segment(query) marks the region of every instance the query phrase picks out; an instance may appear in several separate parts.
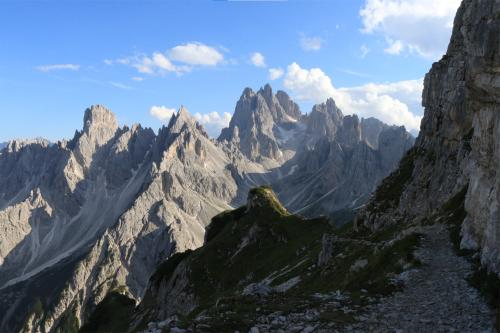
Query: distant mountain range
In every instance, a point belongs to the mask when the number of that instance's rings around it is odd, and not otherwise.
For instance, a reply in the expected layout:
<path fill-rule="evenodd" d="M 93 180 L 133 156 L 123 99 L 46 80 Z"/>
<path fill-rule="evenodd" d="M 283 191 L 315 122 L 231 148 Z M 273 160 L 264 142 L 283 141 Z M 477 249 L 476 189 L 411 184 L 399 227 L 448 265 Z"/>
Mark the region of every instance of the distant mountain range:
<path fill-rule="evenodd" d="M 206 229 L 204 245 L 196 250 L 178 253 L 158 265 L 140 302 L 136 303 L 124 287 L 112 289 L 89 317 L 83 332 L 133 331 L 154 332 L 383 332 L 500 332 L 500 149 L 500 42 L 500 0 L 463 0 L 456 17 L 452 37 L 446 54 L 432 68 L 425 78 L 423 98 L 425 113 L 415 145 L 405 153 L 395 170 L 380 183 L 367 202 L 364 195 L 370 192 L 370 179 L 376 179 L 396 162 L 393 158 L 412 144 L 412 140 L 403 129 L 389 127 L 375 120 L 342 115 L 332 100 L 314 107 L 309 115 L 303 116 L 286 96 L 279 92 L 273 96 L 269 85 L 255 93 L 247 89 L 238 103 L 230 127 L 222 132 L 219 141 L 241 153 L 249 160 L 266 166 L 272 187 L 264 186 L 250 190 L 247 201 L 239 208 L 216 215 Z M 332 208 L 347 210 L 360 207 L 351 222 L 337 229 L 324 218 L 307 219 L 303 216 L 321 213 L 335 217 L 340 215 Z"/>
<path fill-rule="evenodd" d="M 274 94 L 270 85 L 256 92 L 246 88 L 238 101 L 230 124 L 217 139 L 211 139 L 184 107 L 157 133 L 137 125 L 119 128 L 114 113 L 102 106 L 93 106 L 85 111 L 83 128 L 73 139 L 52 144 L 45 140 L 11 141 L 0 157 L 0 219 L 4 230 L 0 236 L 0 313 L 4 314 L 0 323 L 0 330 L 11 331 L 23 326 L 30 331 L 49 331 L 64 328 L 69 316 L 81 324 L 109 291 L 119 286 L 126 287 L 134 299 L 141 299 L 150 276 L 158 264 L 176 253 L 200 247 L 204 240 L 205 228 L 214 215 L 243 204 L 251 187 L 270 184 L 288 210 L 310 217 L 324 214 L 339 223 L 366 202 L 378 183 L 394 169 L 405 152 L 413 146 L 414 139 L 403 127 L 389 126 L 375 119 L 359 119 L 356 115 L 344 116 L 332 99 L 314 107 L 306 116 L 284 91 Z"/>

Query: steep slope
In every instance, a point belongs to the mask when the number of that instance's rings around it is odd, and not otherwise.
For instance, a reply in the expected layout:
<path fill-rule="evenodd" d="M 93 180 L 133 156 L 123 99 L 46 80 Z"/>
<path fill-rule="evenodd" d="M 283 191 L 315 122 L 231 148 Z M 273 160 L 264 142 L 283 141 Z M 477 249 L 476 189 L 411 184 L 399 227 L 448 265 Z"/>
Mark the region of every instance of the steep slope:
<path fill-rule="evenodd" d="M 398 170 L 384 181 L 365 210 L 358 218 L 358 223 L 374 228 L 393 222 L 428 219 L 451 198 L 461 191 L 467 189 L 465 197 L 466 218 L 459 222 L 462 226 L 462 248 L 480 250 L 482 263 L 500 274 L 500 245 L 499 241 L 500 219 L 498 212 L 500 184 L 496 175 L 500 159 L 498 143 L 500 120 L 499 69 L 500 63 L 500 0 L 486 0 L 478 1 L 464 0 L 456 16 L 453 33 L 447 53 L 441 60 L 433 65 L 431 71 L 426 75 L 423 99 L 425 114 L 415 146 L 404 158 Z"/>
<path fill-rule="evenodd" d="M 500 158 L 498 145 L 500 120 L 500 71 L 500 0 L 484 0 L 480 1 L 464 0 L 457 13 L 452 36 L 446 55 L 434 65 L 426 77 L 423 98 L 425 112 L 420 133 L 415 145 L 402 160 L 397 170 L 383 181 L 366 207 L 356 218 L 356 224 L 360 229 L 364 226 L 375 230 L 394 224 L 410 223 L 443 224 L 449 229 L 458 253 L 468 258 L 473 263 L 475 271 L 470 273 L 469 282 L 479 289 L 497 313 L 497 330 L 500 330 L 500 248 L 499 183 L 497 174 Z M 444 214 L 449 208 L 451 202 L 454 207 L 463 207 L 458 213 Z"/>
<path fill-rule="evenodd" d="M 354 232 L 349 228 L 334 230 L 325 219 L 306 219 L 290 214 L 279 202 L 269 186 L 250 190 L 246 205 L 232 211 L 225 212 L 215 217 L 207 229 L 204 247 L 176 255 L 160 265 L 151 279 L 145 297 L 130 317 L 128 329 L 132 331 L 148 328 L 152 331 L 158 330 L 167 332 L 177 326 L 192 329 L 197 332 L 222 332 L 247 331 L 253 327 L 262 332 L 282 330 L 287 331 L 330 332 L 334 330 L 342 330 L 362 314 L 362 307 L 373 302 L 375 297 L 392 293 L 399 288 L 398 274 L 419 264 L 412 254 L 419 242 L 419 236 L 410 228 L 404 236 L 397 236 L 395 231 L 369 235 Z M 122 316 L 124 311 L 130 314 L 130 307 L 117 312 L 106 321 L 93 320 L 88 323 L 97 332 L 106 331 L 106 323 Z M 108 297 L 117 297 L 115 292 Z"/>

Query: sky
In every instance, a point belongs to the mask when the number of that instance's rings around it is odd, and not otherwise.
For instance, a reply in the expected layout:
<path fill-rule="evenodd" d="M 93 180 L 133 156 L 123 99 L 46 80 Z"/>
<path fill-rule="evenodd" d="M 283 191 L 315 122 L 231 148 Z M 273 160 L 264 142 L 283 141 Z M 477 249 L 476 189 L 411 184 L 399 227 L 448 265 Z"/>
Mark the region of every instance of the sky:
<path fill-rule="evenodd" d="M 2 0 L 0 7 L 0 142 L 16 138 L 44 137 L 52 141 L 72 138 L 76 129 L 81 129 L 84 110 L 93 104 L 103 104 L 116 114 L 121 125 L 141 124 L 156 130 L 168 121 L 173 112 L 183 104 L 214 137 L 229 121 L 237 101 L 245 86 L 257 90 L 268 82 L 275 90 L 284 90 L 299 104 L 303 113 L 309 112 L 312 106 L 332 96 L 345 114 L 355 113 L 362 117 L 374 116 L 389 124 L 402 125 L 416 133 L 422 116 L 421 97 L 424 77 L 434 61 L 439 60 L 446 50 L 459 0 L 350 0 L 218 1 L 202 0 L 162 1 L 158 0 L 50 1 Z"/>

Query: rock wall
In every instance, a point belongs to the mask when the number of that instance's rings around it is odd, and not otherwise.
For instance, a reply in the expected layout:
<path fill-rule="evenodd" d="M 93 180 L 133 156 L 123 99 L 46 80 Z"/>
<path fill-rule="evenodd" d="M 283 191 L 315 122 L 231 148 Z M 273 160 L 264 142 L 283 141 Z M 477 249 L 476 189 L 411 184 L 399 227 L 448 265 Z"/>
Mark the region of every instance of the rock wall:
<path fill-rule="evenodd" d="M 404 221 L 408 222 L 427 218 L 458 192 L 468 186 L 465 204 L 467 215 L 462 227 L 462 247 L 481 250 L 482 263 L 500 273 L 500 217 L 499 213 L 500 193 L 500 181 L 497 175 L 500 159 L 500 0 L 464 0 L 457 13 L 452 36 L 447 52 L 440 61 L 434 64 L 425 79 L 423 97 L 425 113 L 415 147 L 405 158 L 396 172 L 389 177 L 357 219 L 357 223 L 362 223 L 373 228 L 389 223 Z"/>

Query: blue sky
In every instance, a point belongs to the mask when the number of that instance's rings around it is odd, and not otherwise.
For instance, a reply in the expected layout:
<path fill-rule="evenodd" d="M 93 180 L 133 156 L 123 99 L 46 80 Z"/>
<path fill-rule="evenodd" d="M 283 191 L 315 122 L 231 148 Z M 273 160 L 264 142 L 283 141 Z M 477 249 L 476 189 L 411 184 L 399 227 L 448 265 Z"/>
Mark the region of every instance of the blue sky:
<path fill-rule="evenodd" d="M 304 112 L 308 112 L 313 104 L 333 96 L 344 112 L 378 117 L 385 121 L 416 130 L 422 111 L 420 106 L 421 80 L 432 64 L 445 50 L 451 31 L 451 22 L 460 0 L 374 0 L 288 1 L 7 1 L 0 3 L 0 115 L 0 142 L 15 138 L 41 136 L 53 140 L 72 137 L 75 129 L 81 129 L 84 109 L 93 104 L 104 104 L 116 113 L 121 125 L 137 123 L 156 129 L 166 121 L 173 110 L 184 104 L 214 134 L 226 123 L 243 89 L 248 86 L 257 89 L 269 81 L 275 90 L 283 89 L 296 99 Z"/>

